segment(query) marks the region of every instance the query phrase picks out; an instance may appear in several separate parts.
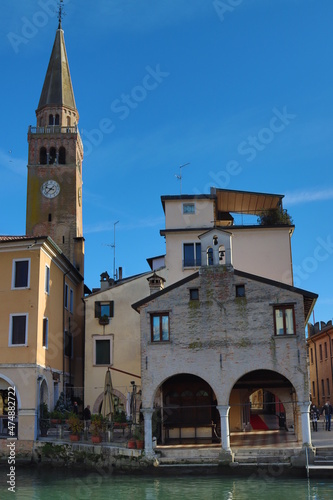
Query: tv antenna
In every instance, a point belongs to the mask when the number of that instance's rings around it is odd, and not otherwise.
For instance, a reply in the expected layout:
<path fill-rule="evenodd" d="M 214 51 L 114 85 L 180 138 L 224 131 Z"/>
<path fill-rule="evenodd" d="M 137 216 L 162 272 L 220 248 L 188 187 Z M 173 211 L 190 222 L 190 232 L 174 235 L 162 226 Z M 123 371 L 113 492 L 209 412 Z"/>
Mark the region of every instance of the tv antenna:
<path fill-rule="evenodd" d="M 175 176 L 180 182 L 180 194 L 181 196 L 182 186 L 182 174 L 181 169 L 190 164 L 191 163 L 186 163 L 182 165 L 179 168 L 180 171 L 178 176 L 176 173 Z"/>
<path fill-rule="evenodd" d="M 116 224 L 120 223 L 119 222 L 119 220 L 114 223 L 114 243 L 112 244 L 104 244 L 104 246 L 108 246 L 112 248 L 113 248 L 114 252 L 113 267 L 113 277 L 115 281 L 117 279 L 116 262 Z"/>

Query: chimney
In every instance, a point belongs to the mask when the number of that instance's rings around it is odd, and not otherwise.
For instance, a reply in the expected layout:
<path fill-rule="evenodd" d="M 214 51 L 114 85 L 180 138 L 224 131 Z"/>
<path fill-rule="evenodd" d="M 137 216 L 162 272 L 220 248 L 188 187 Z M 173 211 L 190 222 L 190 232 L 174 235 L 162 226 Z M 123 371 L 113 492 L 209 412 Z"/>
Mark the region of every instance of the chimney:
<path fill-rule="evenodd" d="M 165 280 L 164 278 L 159 276 L 155 273 L 153 275 L 148 278 L 147 277 L 148 284 L 149 282 L 150 294 L 152 294 L 158 292 L 164 289 L 164 284 Z"/>
<path fill-rule="evenodd" d="M 109 288 L 110 284 L 109 282 L 110 278 L 110 277 L 107 272 L 105 272 L 100 275 L 100 288 L 101 290 L 105 290 L 105 289 Z"/>
<path fill-rule="evenodd" d="M 119 270 L 118 275 L 119 273 L 118 279 L 121 280 L 122 280 L 123 275 L 123 271 L 122 267 L 119 267 Z"/>

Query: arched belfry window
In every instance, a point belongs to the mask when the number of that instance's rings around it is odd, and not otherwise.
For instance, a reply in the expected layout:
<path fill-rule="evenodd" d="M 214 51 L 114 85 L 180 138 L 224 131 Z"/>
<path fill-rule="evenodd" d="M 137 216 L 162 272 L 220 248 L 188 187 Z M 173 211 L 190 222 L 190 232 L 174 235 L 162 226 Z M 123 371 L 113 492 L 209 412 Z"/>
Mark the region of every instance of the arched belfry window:
<path fill-rule="evenodd" d="M 65 146 L 64 148 L 63 146 L 59 148 L 59 164 L 66 164 L 66 151 Z"/>
<path fill-rule="evenodd" d="M 41 147 L 40 150 L 39 159 L 39 163 L 43 165 L 47 164 L 47 152 L 45 147 Z"/>
<path fill-rule="evenodd" d="M 224 265 L 225 263 L 225 247 L 224 245 L 220 245 L 219 248 L 219 264 Z"/>
<path fill-rule="evenodd" d="M 49 116 L 49 125 L 53 125 L 53 116 L 51 113 Z"/>
<path fill-rule="evenodd" d="M 59 125 L 59 114 L 56 114 L 55 119 L 55 125 Z"/>
<path fill-rule="evenodd" d="M 207 265 L 210 266 L 214 264 L 213 255 L 213 250 L 210 246 L 207 250 Z"/>
<path fill-rule="evenodd" d="M 49 164 L 53 164 L 56 163 L 56 149 L 55 147 L 51 147 L 49 153 Z"/>

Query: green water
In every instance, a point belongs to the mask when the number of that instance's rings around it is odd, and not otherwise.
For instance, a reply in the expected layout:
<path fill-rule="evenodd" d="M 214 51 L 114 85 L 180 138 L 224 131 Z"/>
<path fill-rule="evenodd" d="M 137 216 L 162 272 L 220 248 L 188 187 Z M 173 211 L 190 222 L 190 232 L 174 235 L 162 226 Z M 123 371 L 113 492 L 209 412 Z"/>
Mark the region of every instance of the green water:
<path fill-rule="evenodd" d="M 297 479 L 285 479 L 276 475 L 273 470 L 269 473 L 257 473 L 247 477 L 223 477 L 214 475 L 205 476 L 202 471 L 198 470 L 198 474 L 191 476 L 182 474 L 165 477 L 151 477 L 144 475 L 110 475 L 100 472 L 77 473 L 61 469 L 47 470 L 41 469 L 37 470 L 18 466 L 15 479 L 16 483 L 15 493 L 8 492 L 6 482 L 6 468 L 0 467 L 0 500 L 9 498 L 22 499 L 38 499 L 57 500 L 81 499 L 144 500 L 163 500 L 167 499 L 198 500 L 287 500 L 333 500 L 333 480 Z"/>

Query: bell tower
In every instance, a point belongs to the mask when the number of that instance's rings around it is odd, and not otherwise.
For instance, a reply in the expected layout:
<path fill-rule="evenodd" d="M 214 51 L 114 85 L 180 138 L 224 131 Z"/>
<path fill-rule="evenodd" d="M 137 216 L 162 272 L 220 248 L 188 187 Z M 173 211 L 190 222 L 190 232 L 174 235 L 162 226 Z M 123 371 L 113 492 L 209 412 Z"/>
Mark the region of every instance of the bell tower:
<path fill-rule="evenodd" d="M 28 162 L 27 200 L 26 223 L 26 234 L 30 236 L 50 236 L 60 248 L 73 265 L 83 274 L 84 270 L 84 246 L 82 216 L 82 173 L 83 147 L 78 128 L 79 115 L 76 107 L 66 50 L 62 25 L 62 4 L 59 6 L 59 23 L 36 114 L 36 126 L 30 126 L 28 132 L 28 141 L 29 147 Z"/>

